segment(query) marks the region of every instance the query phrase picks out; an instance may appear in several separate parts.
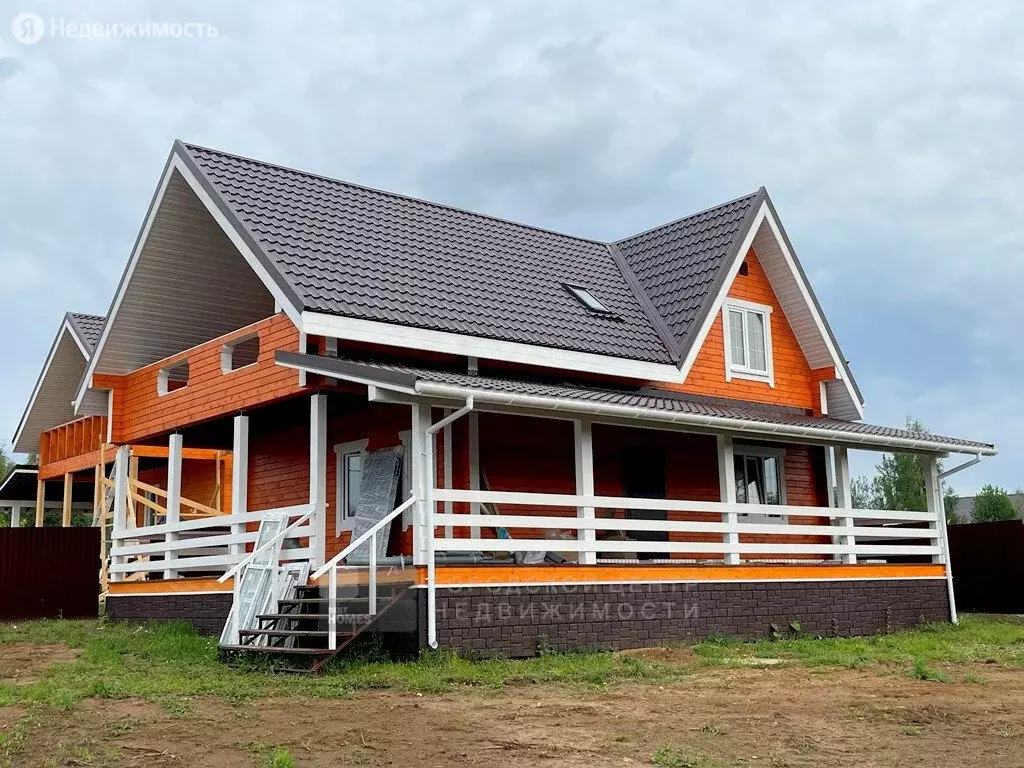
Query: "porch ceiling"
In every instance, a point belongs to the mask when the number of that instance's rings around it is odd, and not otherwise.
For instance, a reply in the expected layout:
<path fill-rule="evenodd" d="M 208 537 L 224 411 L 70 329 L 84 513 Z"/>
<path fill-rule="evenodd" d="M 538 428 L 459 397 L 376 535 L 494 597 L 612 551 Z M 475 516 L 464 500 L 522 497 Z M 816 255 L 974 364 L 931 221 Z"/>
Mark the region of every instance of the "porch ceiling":
<path fill-rule="evenodd" d="M 810 416 L 798 409 L 741 403 L 668 392 L 640 386 L 607 387 L 562 382 L 548 378 L 505 377 L 485 376 L 378 361 L 358 361 L 279 351 L 275 358 L 280 365 L 405 394 L 436 398 L 463 399 L 472 395 L 477 403 L 540 410 L 557 410 L 586 416 L 668 423 L 710 430 L 745 433 L 769 439 L 811 440 L 876 450 L 901 450 L 996 455 L 995 444 L 862 423 Z"/>

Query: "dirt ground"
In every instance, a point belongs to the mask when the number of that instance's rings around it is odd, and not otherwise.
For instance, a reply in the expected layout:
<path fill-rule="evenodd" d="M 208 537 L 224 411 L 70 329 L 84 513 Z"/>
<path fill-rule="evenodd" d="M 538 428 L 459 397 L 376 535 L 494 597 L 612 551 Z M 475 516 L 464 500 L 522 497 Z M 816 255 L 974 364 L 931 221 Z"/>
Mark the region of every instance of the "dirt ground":
<path fill-rule="evenodd" d="M 699 671 L 685 682 L 669 687 L 640 684 L 621 685 L 604 691 L 532 686 L 423 695 L 387 692 L 363 692 L 348 700 L 270 699 L 234 704 L 217 699 L 197 699 L 177 712 L 150 702 L 130 700 L 88 700 L 66 713 L 0 708 L 0 728 L 12 729 L 21 717 L 24 747 L 14 766 L 266 766 L 270 747 L 286 747 L 298 766 L 445 766 L 458 765 L 573 766 L 650 765 L 656 749 L 674 748 L 663 764 L 699 768 L 725 766 L 1024 766 L 1024 673 L 988 665 L 944 667 L 954 681 L 970 676 L 975 682 L 929 683 L 908 678 L 901 670 L 847 670 L 777 667 Z"/>

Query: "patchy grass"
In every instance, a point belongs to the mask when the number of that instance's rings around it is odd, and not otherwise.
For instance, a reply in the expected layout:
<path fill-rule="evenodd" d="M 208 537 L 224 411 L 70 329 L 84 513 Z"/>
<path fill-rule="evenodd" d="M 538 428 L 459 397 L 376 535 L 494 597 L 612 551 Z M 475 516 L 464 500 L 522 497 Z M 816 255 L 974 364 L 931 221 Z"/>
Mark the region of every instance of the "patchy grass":
<path fill-rule="evenodd" d="M 672 682 L 688 674 L 686 667 L 607 653 L 545 654 L 533 659 L 472 661 L 447 653 L 426 653 L 416 660 L 404 663 L 375 661 L 368 659 L 339 659 L 329 666 L 329 673 L 319 676 L 277 674 L 261 668 L 238 669 L 219 662 L 216 639 L 198 636 L 188 625 L 180 623 L 129 624 L 98 621 L 43 621 L 0 627 L 0 645 L 11 642 L 61 643 L 81 651 L 76 660 L 57 662 L 45 670 L 37 682 L 26 684 L 0 683 L 0 705 L 41 703 L 67 710 L 83 699 L 139 697 L 157 702 L 174 714 L 187 715 L 190 698 L 203 695 L 219 696 L 235 702 L 276 695 L 343 698 L 363 689 L 388 689 L 418 692 L 442 692 L 458 686 L 500 687 L 536 683 L 549 683 L 601 687 L 624 681 Z"/>
<path fill-rule="evenodd" d="M 535 659 L 471 661 L 447 653 L 425 653 L 417 660 L 401 663 L 359 659 L 338 659 L 319 677 L 276 674 L 261 668 L 238 669 L 219 662 L 216 639 L 197 636 L 188 625 L 177 623 L 132 624 L 97 621 L 46 621 L 0 626 L 0 654 L 4 643 L 61 644 L 80 651 L 76 659 L 59 661 L 44 670 L 37 681 L 25 684 L 0 683 L 0 706 L 17 703 L 69 709 L 85 698 L 143 698 L 159 703 L 170 713 L 186 717 L 193 697 L 213 694 L 233 702 L 278 695 L 344 699 L 357 690 L 378 689 L 418 692 L 441 692 L 461 686 L 494 687 L 546 683 L 599 688 L 629 681 L 663 684 L 678 681 L 705 665 L 750 666 L 759 659 L 777 659 L 793 665 L 859 667 L 877 664 L 900 665 L 917 679 L 948 682 L 949 677 L 933 668 L 937 664 L 987 661 L 1010 667 L 1024 667 L 1024 624 L 981 617 L 965 617 L 959 626 L 931 625 L 917 631 L 868 638 L 818 639 L 806 637 L 746 644 L 721 636 L 695 646 L 689 661 L 658 661 L 625 654 L 597 653 L 543 654 Z M 12 747 L 0 741 L 0 753 Z M 5 738 L 17 740 L 17 732 Z"/>
<path fill-rule="evenodd" d="M 678 748 L 669 746 L 660 748 L 653 753 L 651 760 L 652 764 L 664 768 L 725 768 L 726 764 L 691 754 Z"/>
<path fill-rule="evenodd" d="M 752 659 L 781 659 L 801 665 L 858 668 L 882 663 L 895 664 L 915 664 L 918 660 L 925 665 L 940 662 L 964 663 L 969 662 L 988 662 L 1016 668 L 1024 667 L 1024 625 L 1017 621 L 991 617 L 964 616 L 958 625 L 933 624 L 914 631 L 860 638 L 822 638 L 803 637 L 774 641 L 768 640 L 745 644 L 722 636 L 694 646 L 694 653 L 706 664 L 733 666 L 749 666 Z"/>

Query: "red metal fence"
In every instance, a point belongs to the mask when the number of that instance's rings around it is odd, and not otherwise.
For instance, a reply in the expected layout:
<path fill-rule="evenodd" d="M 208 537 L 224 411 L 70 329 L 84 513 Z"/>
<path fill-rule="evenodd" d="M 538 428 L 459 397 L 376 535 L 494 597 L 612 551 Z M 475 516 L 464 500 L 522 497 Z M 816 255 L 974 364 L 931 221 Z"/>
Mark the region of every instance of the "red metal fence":
<path fill-rule="evenodd" d="M 98 615 L 100 552 L 100 531 L 98 527 L 75 527 L 71 528 L 0 528 L 0 620 L 18 620 L 44 618 L 94 618 Z"/>
<path fill-rule="evenodd" d="M 951 563 L 957 607 L 959 611 L 974 612 L 1020 614 L 1024 612 L 1024 524 L 1021 520 L 952 525 L 948 527 Z"/>

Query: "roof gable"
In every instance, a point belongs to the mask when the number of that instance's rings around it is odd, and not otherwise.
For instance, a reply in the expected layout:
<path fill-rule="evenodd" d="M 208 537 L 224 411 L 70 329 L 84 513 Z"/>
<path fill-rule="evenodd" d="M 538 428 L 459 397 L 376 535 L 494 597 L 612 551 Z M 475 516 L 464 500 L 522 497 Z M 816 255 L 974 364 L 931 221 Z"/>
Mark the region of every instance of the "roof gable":
<path fill-rule="evenodd" d="M 658 330 L 606 244 L 554 232 L 189 145 L 180 145 L 198 170 L 297 293 L 303 309 L 361 319 L 652 362 L 674 362 Z M 564 283 L 584 286 L 611 310 L 611 316 L 589 312 L 564 289 Z"/>
<path fill-rule="evenodd" d="M 724 278 L 723 269 L 734 257 L 765 195 L 763 188 L 757 192 L 683 218 L 622 240 L 616 244 L 628 264 L 681 347 L 688 347 L 708 309 L 709 298 L 713 298 Z"/>
<path fill-rule="evenodd" d="M 35 452 L 38 448 L 38 439 L 41 432 L 75 419 L 75 412 L 72 403 L 80 379 L 95 348 L 104 320 L 101 316 L 73 313 L 67 313 L 63 319 L 38 377 L 31 396 L 20 420 L 12 442 L 15 451 L 21 453 Z M 94 397 L 84 405 L 88 414 L 102 413 L 103 399 Z"/>

